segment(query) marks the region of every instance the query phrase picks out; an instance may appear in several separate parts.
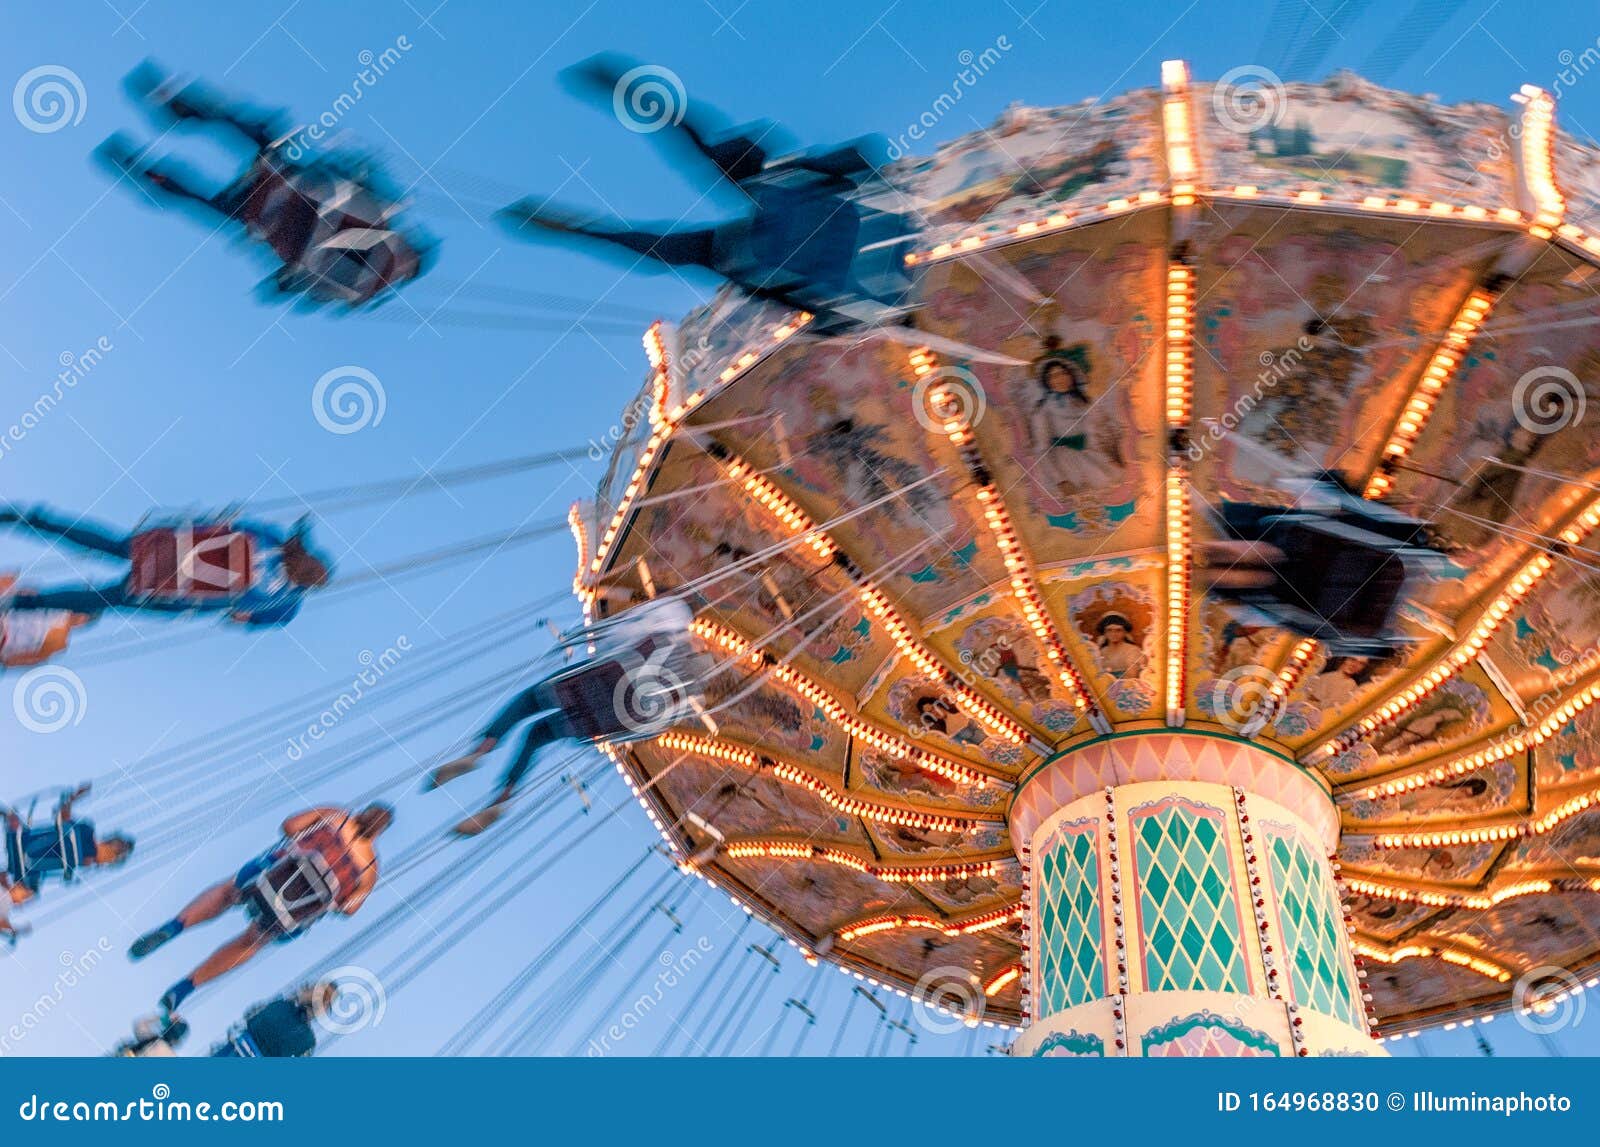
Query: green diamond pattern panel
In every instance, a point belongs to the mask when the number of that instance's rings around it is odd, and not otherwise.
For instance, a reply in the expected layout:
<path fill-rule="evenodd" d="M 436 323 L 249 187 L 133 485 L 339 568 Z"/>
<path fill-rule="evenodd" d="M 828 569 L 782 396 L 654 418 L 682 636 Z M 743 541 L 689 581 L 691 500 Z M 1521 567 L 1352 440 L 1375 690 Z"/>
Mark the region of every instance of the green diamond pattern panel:
<path fill-rule="evenodd" d="M 1039 860 L 1036 894 L 1039 954 L 1036 982 L 1039 1015 L 1044 1016 L 1104 996 L 1103 933 L 1098 891 L 1099 885 L 1096 824 L 1092 819 L 1061 824 Z"/>
<path fill-rule="evenodd" d="M 1231 878 L 1222 811 L 1171 798 L 1133 811 L 1130 816 L 1137 874 L 1145 981 L 1149 991 L 1198 990 L 1247 992 L 1248 970 L 1241 938 L 1241 917 Z"/>
<path fill-rule="evenodd" d="M 1272 834 L 1268 852 L 1273 885 L 1276 892 L 1281 933 L 1288 954 L 1293 997 L 1298 1004 L 1357 1026 L 1362 1026 L 1361 1008 L 1350 978 L 1350 961 L 1345 957 L 1340 938 L 1341 913 L 1323 866 L 1297 835 Z"/>

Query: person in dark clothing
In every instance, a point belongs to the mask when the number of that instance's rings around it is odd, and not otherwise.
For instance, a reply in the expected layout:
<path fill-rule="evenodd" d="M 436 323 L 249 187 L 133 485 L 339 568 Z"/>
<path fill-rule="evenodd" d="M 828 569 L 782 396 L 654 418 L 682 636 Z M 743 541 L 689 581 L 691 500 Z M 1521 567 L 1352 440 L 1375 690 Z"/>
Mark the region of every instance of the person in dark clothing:
<path fill-rule="evenodd" d="M 42 825 L 29 824 L 26 817 L 15 809 L 0 809 L 4 825 L 4 865 L 0 880 L 0 939 L 13 943 L 28 930 L 11 923 L 7 907 L 27 903 L 39 895 L 47 879 L 57 876 L 64 884 L 73 881 L 81 870 L 121 865 L 133 854 L 133 839 L 119 834 L 98 838 L 93 822 L 73 816 L 74 804 L 89 794 L 91 785 L 87 783 L 61 795 L 50 823 Z"/>
<path fill-rule="evenodd" d="M 691 162 L 707 167 L 725 188 L 739 192 L 751 209 L 745 215 L 713 226 L 682 229 L 599 223 L 531 196 L 500 211 L 500 217 L 519 233 L 540 232 L 569 235 L 618 247 L 668 267 L 697 266 L 717 274 L 749 294 L 817 314 L 820 326 L 871 322 L 900 308 L 910 287 L 899 244 L 912 230 L 902 214 L 868 207 L 863 193 L 880 189 L 879 169 L 887 162 L 887 144 L 879 137 L 866 137 L 834 148 L 771 159 L 768 148 L 777 132 L 773 124 L 755 124 L 723 133 L 714 129 L 700 111 L 685 104 L 666 106 L 674 132 L 660 132 L 661 139 L 680 141 Z M 632 79 L 650 70 L 618 56 L 601 54 L 563 73 L 585 98 L 616 108 Z"/>
<path fill-rule="evenodd" d="M 571 666 L 564 665 L 512 698 L 483 730 L 470 752 L 433 770 L 424 789 L 437 788 L 476 769 L 481 760 L 522 722 L 532 720 L 490 803 L 455 826 L 457 835 L 476 836 L 498 820 L 540 751 L 559 740 L 624 741 L 660 731 L 676 717 L 699 688 L 699 674 L 691 667 L 686 638 L 693 614 L 680 600 L 663 598 L 639 605 L 569 643 L 567 649 L 594 644 L 594 652 Z"/>
<path fill-rule="evenodd" d="M 295 993 L 256 1005 L 247 1011 L 242 1022 L 230 1032 L 227 1040 L 213 1048 L 211 1057 L 261 1057 L 272 1058 L 305 1057 L 313 1054 L 317 1046 L 316 1022 L 329 1012 L 337 995 L 337 988 L 332 982 L 323 981 L 305 986 Z"/>

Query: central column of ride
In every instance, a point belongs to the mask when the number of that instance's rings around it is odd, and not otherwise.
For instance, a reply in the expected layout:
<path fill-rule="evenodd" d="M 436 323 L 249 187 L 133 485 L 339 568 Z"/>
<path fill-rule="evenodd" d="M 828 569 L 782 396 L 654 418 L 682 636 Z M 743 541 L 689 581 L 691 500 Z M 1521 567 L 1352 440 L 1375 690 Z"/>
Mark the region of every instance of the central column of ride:
<path fill-rule="evenodd" d="M 1032 1022 L 1012 1050 L 1017 1055 L 1104 1056 L 1385 1055 L 1369 1034 L 1365 1003 L 1331 859 L 1338 841 L 1339 817 L 1323 781 L 1285 757 L 1230 736 L 1185 730 L 1136 732 L 1101 738 L 1062 752 L 1022 779 L 1013 807 L 1010 832 L 1027 875 L 1027 984 Z"/>

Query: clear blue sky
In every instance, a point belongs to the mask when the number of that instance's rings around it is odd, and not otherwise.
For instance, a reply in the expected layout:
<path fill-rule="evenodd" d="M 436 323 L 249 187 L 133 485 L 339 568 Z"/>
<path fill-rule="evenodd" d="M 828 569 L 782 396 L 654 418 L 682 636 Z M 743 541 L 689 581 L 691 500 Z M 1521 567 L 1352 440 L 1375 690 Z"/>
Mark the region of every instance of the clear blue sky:
<path fill-rule="evenodd" d="M 597 297 L 675 316 L 706 296 L 710 285 L 659 275 L 619 281 L 616 268 L 569 252 L 512 244 L 485 216 L 516 191 L 563 189 L 563 197 L 646 219 L 677 217 L 701 194 L 666 168 L 648 142 L 562 93 L 556 72 L 595 51 L 614 48 L 673 68 L 696 98 L 740 117 L 772 116 L 806 142 L 904 130 L 955 80 L 963 50 L 979 54 L 1003 36 L 1012 47 L 932 134 L 941 140 L 987 124 L 1010 101 L 1059 104 L 1155 83 L 1162 58 L 1185 57 L 1203 79 L 1251 62 L 1303 79 L 1363 64 L 1392 86 L 1501 103 L 1524 81 L 1553 85 L 1563 51 L 1580 54 L 1600 37 L 1600 13 L 1589 3 L 1516 4 L 1469 0 L 1405 60 L 1381 49 L 1412 5 L 1376 5 L 1345 27 L 1331 2 L 1094 5 L 1053 0 L 990 4 L 750 0 L 474 5 L 465 0 L 224 6 L 174 0 L 69 0 L 12 8 L 0 52 L 0 78 L 8 85 L 41 64 L 69 67 L 83 82 L 82 122 L 42 134 L 0 115 L 5 161 L 0 181 L 0 423 L 8 423 L 51 386 L 63 357 L 106 341 L 112 349 L 35 430 L 0 456 L 0 500 L 46 501 L 127 527 L 152 509 L 270 498 L 563 448 L 602 437 L 643 379 L 637 334 L 419 326 L 409 306 L 386 307 L 383 320 L 302 315 L 256 302 L 249 289 L 266 271 L 241 248 L 108 183 L 88 155 L 114 129 L 151 134 L 118 82 L 145 55 L 312 120 L 356 82 L 361 53 L 411 45 L 338 126 L 389 157 L 402 184 L 426 166 L 416 212 L 444 245 L 436 270 L 407 296 L 426 315 L 461 281 Z M 354 677 L 363 651 L 422 644 L 565 586 L 574 563 L 568 538 L 558 536 L 309 610 L 285 633 L 220 633 L 102 665 L 90 650 L 182 633 L 182 624 L 105 624 L 79 640 L 86 701 L 79 723 L 46 735 L 0 720 L 0 781 L 14 795 L 107 773 L 314 687 Z M 253 778 L 268 778 L 261 796 L 224 824 L 193 823 L 194 855 L 125 881 L 0 959 L 0 1027 L 36 1009 L 63 965 L 105 940 L 115 952 L 67 990 L 15 1049 L 24 1054 L 93 1054 L 125 1034 L 127 1022 L 236 923 L 217 924 L 136 967 L 120 957 L 129 940 L 271 841 L 278 818 L 309 801 L 343 801 L 466 730 L 476 711 L 340 777 L 292 793 L 261 763 L 202 773 L 166 797 L 166 816 Z M 381 1027 L 345 1042 L 340 1051 L 427 1054 L 502 983 L 651 841 L 649 825 L 630 808 L 443 962 L 391 998 Z M 587 463 L 331 516 L 321 526 L 346 572 L 560 515 L 595 479 Z M 273 994 L 356 928 L 332 923 L 199 998 L 190 1011 L 202 1047 L 252 1001 Z M 346 436 L 329 434 L 312 415 L 311 388 L 327 371 L 350 365 L 373 372 L 387 395 L 382 422 Z M 452 796 L 407 795 L 386 853 L 393 857 L 453 812 Z M 346 716 L 339 744 L 382 745 L 416 698 Z M 405 921 L 386 947 L 356 960 L 374 967 L 428 939 L 463 899 Z M 703 935 L 716 951 L 731 943 L 727 901 L 711 898 L 668 948 L 678 954 Z M 786 949 L 783 972 L 751 1022 L 758 1036 L 811 976 Z M 1569 128 L 1600 126 L 1600 78 L 1573 86 L 1559 109 Z M 625 978 L 663 949 L 651 927 L 626 963 L 592 992 L 591 1023 Z M 538 650 L 531 635 L 433 687 L 440 695 Z M 61 558 L 0 538 L 0 564 L 33 566 L 37 579 L 66 575 Z M 100 797 L 135 833 L 164 816 L 125 787 Z M 1324 60 L 1302 74 L 1288 65 L 1324 16 L 1337 25 Z M 1486 1029 L 1501 1055 L 1544 1051 L 1505 1019 Z M 1472 1054 L 1464 1032 L 1429 1037 L 1428 1053 Z M 1596 1050 L 1594 1020 L 1560 1038 L 1567 1053 Z M 916 1051 L 962 1052 L 972 1040 L 925 1036 Z M 228 156 L 190 137 L 183 142 L 221 175 Z M 873 1030 L 858 1010 L 844 1049 L 864 1050 Z M 846 983 L 833 972 L 826 1020 L 842 1017 Z M 281 738 L 262 749 L 292 779 Z M 637 1040 L 654 1045 L 664 1016 Z"/>

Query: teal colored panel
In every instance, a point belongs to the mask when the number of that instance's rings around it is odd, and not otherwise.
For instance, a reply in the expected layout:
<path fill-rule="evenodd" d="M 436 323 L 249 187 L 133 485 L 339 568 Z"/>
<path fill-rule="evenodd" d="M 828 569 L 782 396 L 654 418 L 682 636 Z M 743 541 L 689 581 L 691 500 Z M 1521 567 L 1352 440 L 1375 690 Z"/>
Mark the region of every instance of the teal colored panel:
<path fill-rule="evenodd" d="M 1230 876 L 1223 812 L 1181 800 L 1167 800 L 1132 811 L 1131 818 L 1139 908 L 1144 940 L 1143 963 L 1146 982 L 1150 991 L 1199 990 L 1247 992 L 1248 970 L 1242 938 L 1242 919 Z"/>

